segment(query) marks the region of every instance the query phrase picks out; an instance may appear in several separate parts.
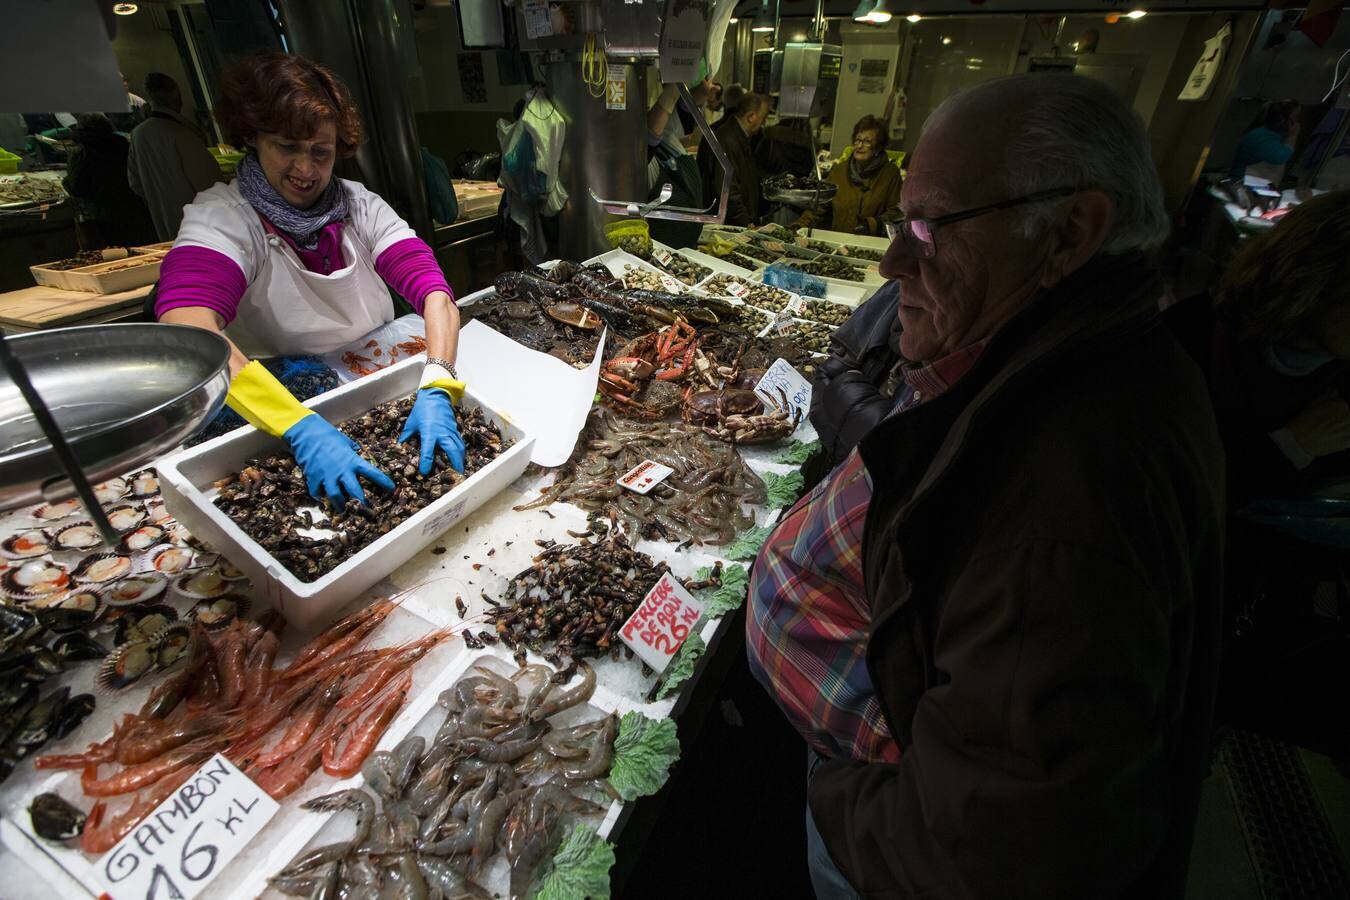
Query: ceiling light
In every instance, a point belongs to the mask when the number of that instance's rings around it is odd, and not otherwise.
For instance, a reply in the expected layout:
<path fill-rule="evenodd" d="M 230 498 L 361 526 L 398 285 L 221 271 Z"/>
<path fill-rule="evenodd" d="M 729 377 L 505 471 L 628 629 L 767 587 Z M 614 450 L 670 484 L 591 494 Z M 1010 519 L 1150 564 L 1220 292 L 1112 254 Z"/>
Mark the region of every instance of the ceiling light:
<path fill-rule="evenodd" d="M 752 24 L 752 31 L 756 33 L 765 33 L 774 32 L 776 28 L 775 15 L 770 11 L 769 4 L 769 0 L 762 0 L 759 10 L 755 14 Z"/>
<path fill-rule="evenodd" d="M 906 20 L 912 24 L 916 24 L 922 20 L 922 16 L 916 13 L 907 16 Z"/>
<path fill-rule="evenodd" d="M 950 45 L 952 42 L 952 38 L 948 36 L 943 36 L 941 39 L 941 43 L 944 45 Z"/>
<path fill-rule="evenodd" d="M 868 17 L 876 4 L 876 0 L 861 0 L 852 15 L 853 20 L 859 22 L 864 22 L 868 21 Z"/>
<path fill-rule="evenodd" d="M 890 0 L 878 0 L 871 11 L 863 20 L 870 24 L 883 24 L 890 21 L 893 15 L 889 7 Z"/>
<path fill-rule="evenodd" d="M 1130 10 L 1126 15 L 1127 18 L 1134 20 L 1140 19 L 1147 15 L 1147 11 L 1140 9 Z"/>
<path fill-rule="evenodd" d="M 137 13 L 139 8 L 137 3 L 130 2 L 121 2 L 113 4 L 113 12 L 117 15 L 127 16 Z"/>
<path fill-rule="evenodd" d="M 739 19 L 737 17 L 733 17 L 729 19 L 729 24 L 734 24 L 738 23 Z"/>

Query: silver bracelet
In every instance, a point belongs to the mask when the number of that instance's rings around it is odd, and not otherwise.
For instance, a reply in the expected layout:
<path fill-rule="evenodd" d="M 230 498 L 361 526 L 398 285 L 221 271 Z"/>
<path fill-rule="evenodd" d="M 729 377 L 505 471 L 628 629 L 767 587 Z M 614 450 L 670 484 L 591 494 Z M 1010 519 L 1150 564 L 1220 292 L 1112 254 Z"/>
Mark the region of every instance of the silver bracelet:
<path fill-rule="evenodd" d="M 451 377 L 457 381 L 460 380 L 456 370 L 453 364 L 447 360 L 428 355 L 426 363 L 438 365 L 447 370 Z"/>

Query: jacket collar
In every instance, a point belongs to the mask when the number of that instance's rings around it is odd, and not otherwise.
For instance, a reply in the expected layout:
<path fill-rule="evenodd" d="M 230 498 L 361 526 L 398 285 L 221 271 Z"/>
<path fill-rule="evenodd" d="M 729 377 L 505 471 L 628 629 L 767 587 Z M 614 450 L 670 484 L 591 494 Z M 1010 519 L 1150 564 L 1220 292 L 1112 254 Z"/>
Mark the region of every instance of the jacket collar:
<path fill-rule="evenodd" d="M 911 413 L 932 416 L 945 409 L 942 419 L 952 422 L 901 512 L 902 516 L 923 499 L 944 476 L 965 443 L 974 420 L 1009 387 L 1070 354 L 1097 343 L 1107 343 L 1147 329 L 1157 318 L 1162 285 L 1157 273 L 1140 252 L 1118 256 L 1099 256 L 1022 310 L 994 334 L 977 363 L 954 389 Z M 862 440 L 861 452 L 878 489 L 899 476 L 889 459 L 896 434 L 907 427 L 908 414 L 890 417 Z"/>

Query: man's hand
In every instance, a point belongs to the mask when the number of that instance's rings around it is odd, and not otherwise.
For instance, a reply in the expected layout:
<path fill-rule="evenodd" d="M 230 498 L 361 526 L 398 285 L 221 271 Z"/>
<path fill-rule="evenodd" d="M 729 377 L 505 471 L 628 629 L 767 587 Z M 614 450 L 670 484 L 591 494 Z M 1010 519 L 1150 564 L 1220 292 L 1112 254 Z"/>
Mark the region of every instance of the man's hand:
<path fill-rule="evenodd" d="M 1308 455 L 1317 458 L 1350 449 L 1350 406 L 1336 391 L 1329 391 L 1312 401 L 1291 419 L 1285 426 L 1298 444 Z"/>

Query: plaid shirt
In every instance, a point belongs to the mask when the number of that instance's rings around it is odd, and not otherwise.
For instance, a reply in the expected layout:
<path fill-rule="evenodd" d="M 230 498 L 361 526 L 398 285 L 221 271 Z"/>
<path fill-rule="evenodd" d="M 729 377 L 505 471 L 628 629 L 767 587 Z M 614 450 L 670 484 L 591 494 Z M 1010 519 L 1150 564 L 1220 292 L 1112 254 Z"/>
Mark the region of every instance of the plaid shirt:
<path fill-rule="evenodd" d="M 872 484 L 856 447 L 847 459 L 790 510 L 762 548 L 753 568 L 747 624 L 747 652 L 752 672 L 776 700 L 792 724 L 818 753 L 872 762 L 897 762 L 902 754 L 885 721 L 864 660 L 870 631 L 870 611 L 862 568 L 863 533 Z M 905 386 L 896 398 L 896 414 L 938 396 L 970 369 L 986 345 L 982 340 L 926 366 L 905 371 Z"/>

